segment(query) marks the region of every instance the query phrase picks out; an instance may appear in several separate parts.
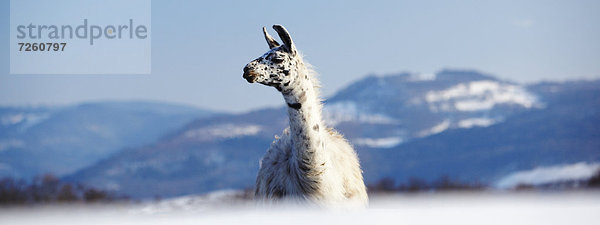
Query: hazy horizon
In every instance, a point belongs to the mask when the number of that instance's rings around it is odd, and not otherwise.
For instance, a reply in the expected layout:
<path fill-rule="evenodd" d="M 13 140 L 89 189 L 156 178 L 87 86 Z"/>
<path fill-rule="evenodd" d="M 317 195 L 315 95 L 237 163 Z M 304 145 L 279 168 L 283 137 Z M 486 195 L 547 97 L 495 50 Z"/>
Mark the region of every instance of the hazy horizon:
<path fill-rule="evenodd" d="M 67 106 L 90 103 L 130 102 L 142 102 L 168 104 L 190 107 L 216 112 L 231 113 L 243 113 L 256 110 L 260 110 L 266 108 L 273 108 L 284 107 L 285 103 L 282 97 L 281 97 L 280 101 L 275 101 L 262 105 L 237 110 L 235 109 L 229 109 L 211 108 L 210 106 L 198 105 L 188 102 L 173 100 L 154 99 L 146 98 L 109 98 L 87 99 L 69 102 L 32 102 L 10 103 L 0 103 L 0 107 L 60 107 Z M 540 79 L 542 80 L 524 82 L 520 82 L 503 78 L 494 74 L 479 70 L 471 69 L 466 69 L 450 68 L 446 70 L 459 71 L 475 71 L 487 75 L 491 75 L 504 81 L 513 82 L 525 85 L 534 84 L 545 82 L 563 82 L 574 81 L 599 80 L 600 77 L 590 78 L 583 77 L 581 78 L 569 78 L 549 80 Z M 411 73 L 401 71 L 396 73 L 380 74 L 366 74 L 354 80 L 350 81 L 347 85 L 368 77 L 373 76 L 379 77 L 392 76 L 408 73 Z M 430 80 L 435 79 L 435 74 L 441 71 L 431 74 L 418 73 L 412 72 L 412 75 L 419 80 Z M 325 101 L 340 91 L 348 86 L 343 86 L 328 95 L 321 96 Z M 281 95 L 274 90 L 273 91 L 277 97 Z M 38 75 L 42 77 L 46 75 Z"/>

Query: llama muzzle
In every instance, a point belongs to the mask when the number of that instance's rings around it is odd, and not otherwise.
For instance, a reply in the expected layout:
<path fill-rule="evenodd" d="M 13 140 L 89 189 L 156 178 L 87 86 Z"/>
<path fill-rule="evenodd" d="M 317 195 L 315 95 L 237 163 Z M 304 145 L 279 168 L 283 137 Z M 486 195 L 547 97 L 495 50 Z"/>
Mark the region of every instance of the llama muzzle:
<path fill-rule="evenodd" d="M 246 82 L 253 83 L 256 81 L 256 74 L 247 67 L 244 67 L 244 72 L 242 77 L 248 81 Z"/>

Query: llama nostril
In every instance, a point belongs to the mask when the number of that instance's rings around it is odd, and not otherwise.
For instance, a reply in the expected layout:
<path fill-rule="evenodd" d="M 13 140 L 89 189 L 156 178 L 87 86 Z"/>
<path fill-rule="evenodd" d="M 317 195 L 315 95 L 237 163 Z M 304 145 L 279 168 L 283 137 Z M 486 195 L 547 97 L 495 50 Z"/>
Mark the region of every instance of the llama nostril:
<path fill-rule="evenodd" d="M 254 83 L 256 79 L 256 75 L 251 72 L 245 68 L 244 71 L 243 75 L 242 77 L 248 81 L 250 83 Z"/>

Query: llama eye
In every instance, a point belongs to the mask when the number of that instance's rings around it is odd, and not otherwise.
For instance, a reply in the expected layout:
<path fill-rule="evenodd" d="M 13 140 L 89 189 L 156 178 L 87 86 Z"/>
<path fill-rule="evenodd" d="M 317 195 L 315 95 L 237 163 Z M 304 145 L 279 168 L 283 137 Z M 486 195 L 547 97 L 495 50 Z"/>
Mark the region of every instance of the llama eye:
<path fill-rule="evenodd" d="M 275 63 L 281 63 L 285 60 L 282 58 L 272 58 L 271 61 Z"/>

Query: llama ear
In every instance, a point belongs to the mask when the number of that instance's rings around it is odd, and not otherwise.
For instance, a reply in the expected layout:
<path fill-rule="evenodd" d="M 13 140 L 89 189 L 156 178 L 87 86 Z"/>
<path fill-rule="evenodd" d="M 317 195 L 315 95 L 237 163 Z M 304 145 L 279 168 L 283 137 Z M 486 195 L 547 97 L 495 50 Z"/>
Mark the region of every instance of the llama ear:
<path fill-rule="evenodd" d="M 273 25 L 273 29 L 277 32 L 281 40 L 283 41 L 284 45 L 283 45 L 288 52 L 293 54 L 294 56 L 296 53 L 296 49 L 294 44 L 288 31 L 281 25 Z"/>
<path fill-rule="evenodd" d="M 265 26 L 264 28 L 263 26 L 263 33 L 268 44 L 270 49 L 272 49 L 279 46 L 281 45 L 270 35 L 268 33 Z"/>

